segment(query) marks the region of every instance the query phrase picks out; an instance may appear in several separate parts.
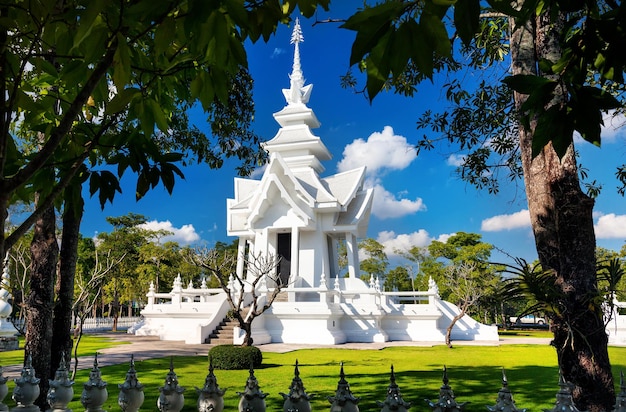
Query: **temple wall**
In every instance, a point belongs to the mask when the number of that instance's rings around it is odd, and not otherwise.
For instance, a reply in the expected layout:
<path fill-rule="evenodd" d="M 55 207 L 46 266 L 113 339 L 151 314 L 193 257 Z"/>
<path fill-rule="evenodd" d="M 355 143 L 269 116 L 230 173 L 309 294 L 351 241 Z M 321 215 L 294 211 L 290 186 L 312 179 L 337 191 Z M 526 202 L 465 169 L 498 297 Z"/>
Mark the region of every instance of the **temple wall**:
<path fill-rule="evenodd" d="M 321 256 L 321 246 L 318 240 L 319 236 L 316 232 L 306 231 L 300 231 L 300 240 L 299 263 L 298 273 L 305 283 L 304 286 L 313 287 L 319 286 L 320 280 L 316 278 L 316 274 L 322 272 L 322 259 L 316 257 Z"/>

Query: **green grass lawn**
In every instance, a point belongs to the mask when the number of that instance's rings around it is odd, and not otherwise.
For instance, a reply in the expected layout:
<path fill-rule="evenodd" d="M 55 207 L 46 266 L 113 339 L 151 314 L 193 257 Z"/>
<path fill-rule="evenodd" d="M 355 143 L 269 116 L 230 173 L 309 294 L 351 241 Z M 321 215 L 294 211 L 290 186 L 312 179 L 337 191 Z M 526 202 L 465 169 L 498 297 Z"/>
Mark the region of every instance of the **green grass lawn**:
<path fill-rule="evenodd" d="M 413 403 L 412 411 L 430 410 L 424 399 L 437 400 L 441 381 L 443 365 L 447 366 L 450 383 L 459 402 L 470 402 L 465 409 L 469 411 L 486 411 L 485 406 L 495 404 L 497 393 L 501 386 L 501 369 L 504 367 L 518 407 L 536 411 L 553 407 L 558 386 L 558 371 L 554 349 L 546 345 L 504 345 L 499 347 L 459 346 L 449 350 L 446 346 L 426 347 L 396 347 L 379 350 L 321 349 L 299 350 L 283 354 L 264 352 L 263 366 L 254 372 L 262 389 L 267 395 L 268 411 L 281 411 L 283 400 L 279 392 L 288 393 L 297 359 L 299 363 L 300 376 L 308 392 L 316 395 L 312 402 L 313 410 L 327 410 L 330 406 L 327 397 L 333 396 L 339 379 L 340 362 L 344 363 L 345 374 L 354 395 L 361 398 L 359 405 L 361 411 L 380 410 L 375 401 L 384 401 L 389 380 L 390 365 L 394 366 L 397 381 L 405 400 Z M 208 363 L 206 357 L 175 357 L 174 366 L 181 386 L 186 387 L 185 412 L 194 410 L 197 397 L 194 387 L 202 387 L 207 373 Z M 142 411 L 155 411 L 158 394 L 169 368 L 169 358 L 136 362 L 137 377 L 145 386 L 146 399 Z M 237 393 L 243 391 L 249 371 L 231 371 L 215 370 L 221 389 L 228 389 L 225 396 L 226 410 L 235 411 L 239 400 Z M 103 409 L 111 411 L 119 410 L 117 403 L 118 385 L 124 381 L 128 364 L 101 368 L 103 379 L 109 383 L 109 399 Z M 610 347 L 610 353 L 615 375 L 626 368 L 626 348 Z M 87 379 L 88 371 L 81 371 L 76 379 L 75 400 L 70 406 L 73 410 L 82 410 L 79 399 L 83 384 Z"/>
<path fill-rule="evenodd" d="M 515 329 L 505 330 L 499 329 L 498 334 L 502 337 L 509 337 L 516 338 L 514 337 L 525 338 L 529 337 L 534 338 L 553 338 L 553 333 L 546 329 L 538 330 L 540 329 Z"/>
<path fill-rule="evenodd" d="M 128 344 L 131 342 L 125 342 L 113 340 L 109 338 L 97 335 L 83 335 L 78 346 L 78 356 L 91 356 L 105 348 L 107 348 L 123 344 Z M 0 366 L 7 365 L 22 364 L 24 360 L 24 338 L 22 335 L 19 339 L 19 350 L 0 352 Z M 75 355 L 72 351 L 72 357 Z"/>

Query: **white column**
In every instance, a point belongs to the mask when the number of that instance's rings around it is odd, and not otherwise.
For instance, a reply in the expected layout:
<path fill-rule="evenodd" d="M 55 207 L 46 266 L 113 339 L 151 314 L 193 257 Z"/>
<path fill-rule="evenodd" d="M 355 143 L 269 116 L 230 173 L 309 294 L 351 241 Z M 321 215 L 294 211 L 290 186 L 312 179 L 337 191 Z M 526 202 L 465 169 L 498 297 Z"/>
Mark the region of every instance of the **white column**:
<path fill-rule="evenodd" d="M 321 266 L 321 274 L 327 281 L 327 276 L 329 275 L 330 271 L 329 247 L 329 246 L 327 233 L 326 235 L 323 231 L 320 231 L 322 238 L 320 242 L 322 246 L 321 255 L 322 253 Z M 321 282 L 321 279 L 318 280 Z"/>
<path fill-rule="evenodd" d="M 350 278 L 358 278 L 359 274 L 358 245 L 357 240 L 355 235 L 351 233 L 346 233 L 346 245 L 348 264 L 348 270 Z"/>
<path fill-rule="evenodd" d="M 299 274 L 299 242 L 300 236 L 298 227 L 292 227 L 291 236 L 291 276 L 289 280 L 290 282 L 294 281 Z"/>
<path fill-rule="evenodd" d="M 330 280 L 332 274 L 333 278 L 338 272 L 339 274 L 340 270 L 338 260 L 338 243 L 339 243 L 337 238 L 333 236 L 331 239 L 331 246 L 332 252 L 330 256 L 329 255 L 329 259 L 333 260 L 329 263 L 332 265 L 332 271 L 328 274 L 328 278 L 327 281 Z"/>
<path fill-rule="evenodd" d="M 243 279 L 244 262 L 248 256 L 245 256 L 246 244 L 247 240 L 243 237 L 239 237 L 238 250 L 237 255 L 237 259 L 236 274 L 238 278 Z"/>

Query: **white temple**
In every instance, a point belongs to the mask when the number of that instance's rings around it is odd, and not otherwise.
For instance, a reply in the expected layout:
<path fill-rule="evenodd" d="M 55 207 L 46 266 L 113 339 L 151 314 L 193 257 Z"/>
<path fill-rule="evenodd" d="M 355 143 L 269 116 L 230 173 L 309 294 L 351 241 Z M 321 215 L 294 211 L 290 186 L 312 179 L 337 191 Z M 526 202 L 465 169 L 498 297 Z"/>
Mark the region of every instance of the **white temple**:
<path fill-rule="evenodd" d="M 381 291 L 379 279 L 370 279 L 369 284 L 360 279 L 357 238 L 365 238 L 371 210 L 373 190 L 364 188 L 365 167 L 325 177 L 322 162 L 331 159 L 331 155 L 321 139 L 311 131 L 321 125 L 308 104 L 313 85 L 305 85 L 300 63 L 299 44 L 304 40 L 297 20 L 291 40 L 295 50 L 289 89 L 282 89 L 287 105 L 273 116 L 281 126 L 275 137 L 263 145 L 271 157 L 261 180 L 235 178 L 234 199 L 227 199 L 227 235 L 239 237 L 238 278 L 246 278 L 243 256 L 250 254 L 281 257 L 278 272 L 287 298 L 273 303 L 271 308 L 252 323 L 252 336 L 256 345 L 273 342 L 317 344 L 339 344 L 347 342 L 382 342 L 398 340 L 443 343 L 446 329 L 459 310 L 456 306 L 439 298 L 436 285 L 432 280 L 428 291 L 416 292 Z M 191 284 L 185 289 L 179 276 L 170 293 L 155 293 L 153 286 L 148 294 L 148 304 L 142 312 L 145 321 L 131 332 L 143 335 L 158 335 L 161 339 L 184 340 L 189 343 L 203 343 L 223 320 L 230 308 L 222 289 L 208 289 L 204 283 L 197 289 Z M 480 324 L 466 315 L 455 324 L 452 340 L 498 341 L 497 327 Z M 339 272 L 338 242 L 345 242 L 348 262 L 347 276 Z M 276 285 L 269 281 L 260 283 L 260 288 L 271 289 Z M 241 343 L 243 336 L 236 332 L 232 343 Z M 231 293 L 236 296 L 236 284 L 232 282 Z M 262 289 L 257 295 L 264 299 L 266 295 Z"/>

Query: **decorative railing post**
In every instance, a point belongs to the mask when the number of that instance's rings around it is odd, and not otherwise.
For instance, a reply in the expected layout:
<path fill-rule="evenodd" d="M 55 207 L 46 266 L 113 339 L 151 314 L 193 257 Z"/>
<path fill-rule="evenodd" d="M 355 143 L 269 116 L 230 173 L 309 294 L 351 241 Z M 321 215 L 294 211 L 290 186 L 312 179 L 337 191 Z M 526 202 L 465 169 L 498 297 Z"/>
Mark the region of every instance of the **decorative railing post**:
<path fill-rule="evenodd" d="M 236 392 L 240 397 L 238 408 L 238 412 L 265 412 L 266 408 L 265 397 L 268 395 L 261 391 L 251 364 L 249 375 L 243 392 Z"/>
<path fill-rule="evenodd" d="M 544 412 L 579 412 L 574 403 L 572 393 L 571 387 L 572 385 L 566 382 L 562 374 L 561 370 L 559 370 L 559 385 L 560 389 L 556 394 L 556 401 L 555 406 L 551 409 L 545 409 Z"/>
<path fill-rule="evenodd" d="M 385 401 L 381 402 L 377 401 L 378 406 L 382 408 L 380 412 L 406 412 L 412 404 L 403 400 L 401 393 L 397 384 L 396 385 L 394 370 L 393 365 L 391 366 L 390 383 L 387 390 L 387 396 Z"/>
<path fill-rule="evenodd" d="M 311 412 L 310 400 L 313 396 L 306 393 L 303 383 L 299 376 L 298 361 L 296 360 L 293 379 L 289 390 L 289 394 L 280 393 L 284 400 L 283 409 L 284 412 L 298 411 L 299 412 Z"/>
<path fill-rule="evenodd" d="M 341 291 L 339 279 L 339 274 L 337 274 L 335 278 L 334 285 L 334 291 L 336 292 L 334 295 L 334 303 L 341 303 Z"/>
<path fill-rule="evenodd" d="M 343 364 L 342 362 L 340 372 L 340 377 L 334 397 L 328 397 L 328 399 L 331 404 L 330 412 L 359 412 L 358 401 L 359 403 L 359 398 L 355 397 L 350 390 L 349 383 L 346 381 L 344 371 Z"/>
<path fill-rule="evenodd" d="M 444 365 L 443 379 L 442 377 L 443 384 L 440 389 L 440 393 L 439 398 L 437 402 L 432 402 L 427 399 L 427 402 L 434 412 L 461 412 L 466 404 L 466 402 L 460 403 L 456 402 L 454 394 L 452 388 L 448 384 L 447 368 Z"/>
<path fill-rule="evenodd" d="M 182 301 L 182 292 L 183 294 L 182 282 L 180 274 L 179 273 L 175 279 L 174 279 L 173 283 L 173 287 L 170 293 L 171 299 L 171 304 L 174 305 L 178 305 L 179 308 Z"/>
<path fill-rule="evenodd" d="M 33 404 L 40 394 L 39 382 L 41 380 L 35 376 L 35 371 L 32 365 L 32 356 L 29 354 L 22 370 L 20 377 L 14 380 L 16 385 L 13 392 L 12 398 L 17 404 L 17 406 L 11 410 L 17 411 L 32 412 L 38 412 L 40 411 L 39 407 Z"/>
<path fill-rule="evenodd" d="M 107 382 L 102 380 L 98 364 L 97 352 L 94 358 L 94 363 L 89 375 L 89 380 L 84 385 L 80 400 L 87 412 L 106 412 L 101 408 L 108 399 Z"/>
<path fill-rule="evenodd" d="M 435 300 L 440 298 L 438 286 L 432 277 L 429 277 L 428 284 L 428 290 L 429 294 L 428 297 L 428 301 L 429 305 L 435 305 Z"/>
<path fill-rule="evenodd" d="M 508 383 L 506 375 L 504 369 L 502 371 L 502 388 L 499 390 L 496 405 L 492 406 L 487 406 L 487 409 L 491 412 L 526 412 L 526 409 L 517 409 L 510 390 L 508 387 Z"/>
<path fill-rule="evenodd" d="M 148 300 L 147 307 L 152 310 L 154 303 L 155 305 L 155 296 L 156 292 L 155 290 L 155 286 L 153 282 L 151 282 L 149 286 L 149 290 L 146 296 L 147 296 Z"/>
<path fill-rule="evenodd" d="M 203 275 L 200 288 L 202 291 L 202 293 L 200 295 L 200 302 L 206 302 L 207 300 L 206 288 L 207 289 L 208 289 L 206 281 L 206 279 Z"/>
<path fill-rule="evenodd" d="M 74 388 L 73 390 L 74 381 L 70 380 L 64 353 L 63 351 L 62 353 L 59 367 L 55 373 L 55 380 L 49 380 L 49 389 L 47 395 L 47 400 L 50 405 L 52 412 L 71 412 L 71 410 L 66 407 L 72 400 L 74 396 Z"/>
<path fill-rule="evenodd" d="M 224 408 L 224 403 L 223 396 L 226 391 L 219 388 L 216 376 L 214 375 L 212 362 L 210 359 L 209 366 L 209 372 L 205 379 L 205 383 L 202 389 L 196 387 L 196 391 L 199 397 L 197 404 L 199 412 L 223 412 Z"/>
<path fill-rule="evenodd" d="M 7 405 L 3 403 L 4 399 L 8 393 L 9 389 L 6 383 L 8 380 L 8 378 L 3 376 L 3 369 L 1 365 L 0 368 L 0 412 L 4 412 L 9 410 Z"/>
<path fill-rule="evenodd" d="M 173 361 L 173 356 L 170 360 L 170 369 L 166 377 L 164 386 L 159 388 L 160 394 L 159 398 L 157 400 L 157 406 L 160 412 L 180 412 L 184 405 L 184 394 L 185 388 L 178 385 L 178 381 L 176 373 L 174 372 Z"/>
<path fill-rule="evenodd" d="M 135 368 L 134 355 L 131 355 L 130 368 L 126 374 L 126 378 L 124 384 L 118 384 L 119 393 L 118 398 L 118 404 L 121 408 L 123 412 L 137 412 L 143 404 L 145 397 L 143 390 L 144 387 L 138 380 Z"/>
<path fill-rule="evenodd" d="M 12 297 L 9 291 L 10 287 L 9 280 L 10 280 L 9 269 L 9 253 L 7 252 L 3 265 L 4 265 L 3 271 L 0 280 L 0 350 L 18 350 L 19 342 L 17 337 L 18 331 L 8 319 L 12 312 L 12 306 L 10 302 Z"/>

